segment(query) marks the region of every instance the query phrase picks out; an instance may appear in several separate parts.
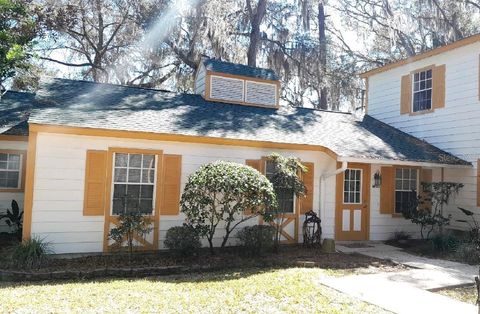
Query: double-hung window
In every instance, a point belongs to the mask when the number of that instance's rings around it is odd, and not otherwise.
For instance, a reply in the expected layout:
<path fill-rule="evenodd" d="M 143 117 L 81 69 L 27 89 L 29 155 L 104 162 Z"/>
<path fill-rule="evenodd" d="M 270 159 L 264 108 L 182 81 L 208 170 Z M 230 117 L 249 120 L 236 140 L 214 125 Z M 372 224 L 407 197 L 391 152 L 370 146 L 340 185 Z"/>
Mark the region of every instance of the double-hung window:
<path fill-rule="evenodd" d="M 413 76 L 413 112 L 427 111 L 432 109 L 432 69 L 428 69 L 414 73 Z"/>
<path fill-rule="evenodd" d="M 0 153 L 0 189 L 18 189 L 21 187 L 22 159 L 22 154 L 16 153 Z"/>
<path fill-rule="evenodd" d="M 277 200 L 280 212 L 285 213 L 294 213 L 295 203 L 295 197 L 293 189 L 275 187 L 276 197 L 277 195 Z M 270 181 L 274 174 L 276 166 L 274 162 L 270 161 L 266 161 L 265 175 Z"/>
<path fill-rule="evenodd" d="M 395 178 L 395 213 L 402 213 L 411 210 L 416 203 L 417 194 L 418 178 L 418 170 L 410 168 L 397 168 Z"/>
<path fill-rule="evenodd" d="M 156 167 L 156 155 L 146 154 L 114 153 L 113 195 L 112 208 L 112 215 L 118 215 L 124 213 L 139 212 L 143 214 L 152 214 L 154 206 Z"/>

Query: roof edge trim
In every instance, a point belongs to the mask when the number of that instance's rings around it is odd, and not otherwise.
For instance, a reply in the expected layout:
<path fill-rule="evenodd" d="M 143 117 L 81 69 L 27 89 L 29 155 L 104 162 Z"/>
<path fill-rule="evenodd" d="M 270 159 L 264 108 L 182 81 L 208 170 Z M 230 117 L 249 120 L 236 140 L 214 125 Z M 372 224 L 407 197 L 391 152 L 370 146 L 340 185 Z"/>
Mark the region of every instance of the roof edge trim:
<path fill-rule="evenodd" d="M 362 73 L 360 75 L 361 78 L 366 78 L 376 74 L 384 72 L 400 66 L 401 66 L 424 59 L 455 49 L 475 43 L 480 41 L 480 34 L 476 34 L 462 39 L 443 46 L 432 49 L 408 58 L 404 59 L 378 67 Z"/>

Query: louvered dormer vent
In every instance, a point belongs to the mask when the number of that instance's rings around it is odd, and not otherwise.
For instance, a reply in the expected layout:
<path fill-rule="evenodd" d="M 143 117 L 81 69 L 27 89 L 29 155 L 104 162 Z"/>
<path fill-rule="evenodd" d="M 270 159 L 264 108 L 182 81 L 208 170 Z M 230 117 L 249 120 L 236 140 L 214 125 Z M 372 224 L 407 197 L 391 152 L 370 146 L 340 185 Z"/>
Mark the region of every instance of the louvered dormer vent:
<path fill-rule="evenodd" d="M 202 95 L 207 100 L 228 103 L 274 108 L 278 108 L 279 100 L 280 83 L 276 74 L 271 70 L 251 67 L 243 65 L 220 61 L 212 59 L 207 59 L 200 63 L 195 80 L 195 93 Z"/>

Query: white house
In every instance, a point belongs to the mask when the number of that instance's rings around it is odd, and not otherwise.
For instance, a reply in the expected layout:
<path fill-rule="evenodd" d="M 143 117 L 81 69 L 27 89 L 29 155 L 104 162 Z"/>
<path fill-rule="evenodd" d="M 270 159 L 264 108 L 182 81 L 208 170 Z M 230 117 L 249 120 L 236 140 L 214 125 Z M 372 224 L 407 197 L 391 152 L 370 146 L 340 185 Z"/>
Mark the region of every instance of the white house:
<path fill-rule="evenodd" d="M 147 238 L 137 240 L 146 249 L 162 249 L 166 231 L 172 226 L 181 225 L 185 219 L 179 209 L 179 198 L 188 176 L 202 165 L 215 160 L 227 160 L 249 165 L 268 175 L 265 157 L 273 152 L 300 158 L 310 171 L 303 178 L 307 188 L 307 197 L 293 200 L 289 208 L 283 241 L 302 242 L 301 228 L 304 212 L 315 210 L 322 218 L 323 236 L 344 240 L 386 240 L 397 231 L 416 233 L 418 228 L 399 214 L 416 194 L 420 181 L 440 180 L 445 177 L 462 180 L 462 174 L 473 172 L 470 158 L 458 158 L 449 146 L 442 149 L 440 142 L 430 144 L 406 133 L 420 132 L 417 125 L 408 123 L 408 119 L 417 119 L 416 114 L 400 115 L 400 80 L 404 73 L 401 66 L 378 72 L 365 73 L 370 82 L 368 115 L 358 118 L 349 114 L 299 108 L 284 108 L 279 106 L 280 81 L 273 71 L 213 60 L 203 60 L 195 78 L 195 94 L 178 94 L 157 90 L 61 79 L 44 81 L 36 95 L 9 92 L 2 98 L 0 148 L 0 193 L 2 201 L 16 198 L 24 207 L 23 237 L 39 236 L 51 242 L 56 253 L 109 251 L 108 231 L 117 223 L 116 215 L 140 204 L 153 218 L 153 230 Z M 469 92 L 478 94 L 478 76 L 468 75 L 474 82 L 468 83 Z M 434 116 L 448 109 L 451 93 L 447 91 L 444 109 L 435 109 Z M 125 204 L 120 199 L 125 193 L 130 196 L 133 205 Z M 473 183 L 461 196 L 467 198 L 475 187 Z M 473 63 L 462 68 L 473 68 L 474 58 L 463 58 Z M 262 223 L 256 217 L 245 224 Z M 465 103 L 465 107 L 478 105 L 478 95 L 475 103 Z M 374 177 L 380 177 L 382 183 L 374 185 Z M 478 54 L 474 65 L 478 72 Z M 217 242 L 223 237 L 219 231 Z M 443 53 L 431 58 L 441 58 Z"/>

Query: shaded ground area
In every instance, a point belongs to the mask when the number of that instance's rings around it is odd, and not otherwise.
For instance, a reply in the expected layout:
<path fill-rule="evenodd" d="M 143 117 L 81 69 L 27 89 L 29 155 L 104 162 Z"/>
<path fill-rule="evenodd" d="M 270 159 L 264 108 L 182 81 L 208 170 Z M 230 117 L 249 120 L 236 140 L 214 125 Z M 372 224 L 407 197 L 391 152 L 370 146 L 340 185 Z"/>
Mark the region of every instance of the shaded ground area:
<path fill-rule="evenodd" d="M 387 260 L 383 260 L 359 254 L 329 253 L 324 253 L 318 248 L 305 248 L 299 245 L 281 247 L 279 253 L 269 253 L 262 256 L 245 256 L 238 248 L 230 248 L 211 256 L 207 250 L 201 250 L 196 256 L 188 258 L 180 258 L 165 251 L 148 254 L 141 253 L 133 255 L 131 263 L 128 262 L 128 256 L 124 254 L 100 255 L 76 258 L 50 259 L 47 264 L 35 271 L 44 272 L 70 269 L 81 270 L 87 270 L 99 267 L 144 267 L 181 265 L 186 266 L 201 266 L 202 268 L 229 269 L 255 267 L 265 268 L 280 267 L 293 267 L 302 265 L 306 262 L 314 263 L 314 267 L 337 270 L 337 273 L 370 273 L 380 271 L 397 271 L 405 268 Z M 4 261 L 2 268 L 14 269 L 15 265 Z"/>
<path fill-rule="evenodd" d="M 456 250 L 452 251 L 442 251 L 434 248 L 432 242 L 427 240 L 421 239 L 409 239 L 407 240 L 400 240 L 402 241 L 393 240 L 385 241 L 385 244 L 401 248 L 406 252 L 420 256 L 429 258 L 440 259 L 458 262 L 463 263 L 468 262 L 464 260 L 457 254 L 456 255 Z M 475 265 L 476 263 L 470 261 L 469 265 Z"/>
<path fill-rule="evenodd" d="M 23 284 L 0 285 L 0 295 L 2 312 L 68 313 L 72 312 L 133 313 L 248 313 L 387 313 L 380 308 L 358 300 L 321 285 L 317 281 L 318 277 L 323 276 L 325 271 L 321 269 L 290 268 L 279 270 L 269 270 L 251 269 L 243 271 L 232 271 L 183 275 L 129 280 L 106 280 L 98 282 L 75 282 L 22 285 Z"/>
<path fill-rule="evenodd" d="M 468 286 L 455 288 L 443 289 L 436 292 L 440 294 L 457 300 L 471 304 L 476 304 L 477 297 L 477 293 L 475 285 L 472 285 Z"/>

